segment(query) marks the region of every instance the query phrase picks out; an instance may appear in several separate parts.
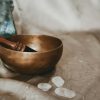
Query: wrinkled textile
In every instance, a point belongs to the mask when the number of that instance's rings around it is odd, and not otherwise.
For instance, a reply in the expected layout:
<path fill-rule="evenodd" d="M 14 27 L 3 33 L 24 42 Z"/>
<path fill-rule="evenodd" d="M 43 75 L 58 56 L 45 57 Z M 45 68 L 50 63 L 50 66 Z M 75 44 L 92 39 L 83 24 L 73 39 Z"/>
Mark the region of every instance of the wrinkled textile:
<path fill-rule="evenodd" d="M 61 39 L 63 43 L 64 47 L 63 48 L 63 54 L 61 59 L 57 65 L 55 70 L 47 75 L 39 76 L 32 76 L 31 78 L 27 79 L 20 79 L 18 80 L 23 80 L 28 82 L 30 84 L 37 86 L 38 83 L 43 82 L 48 82 L 52 84 L 50 80 L 54 76 L 61 76 L 65 81 L 64 87 L 76 91 L 77 94 L 75 98 L 69 100 L 100 100 L 100 85 L 99 87 L 100 81 L 100 30 L 99 32 L 100 24 L 100 11 L 99 0 L 77 0 L 77 2 L 76 2 L 72 0 L 40 0 L 42 1 L 34 0 L 27 0 L 29 1 L 23 0 L 14 0 L 15 2 L 15 9 L 14 16 L 16 24 L 18 34 L 45 34 L 55 36 Z M 54 91 L 55 87 L 53 87 L 50 91 L 46 92 L 45 97 L 51 96 L 52 98 L 53 99 L 49 98 L 46 100 L 66 100 L 66 98 L 60 97 L 54 94 Z M 38 99 L 35 100 L 41 100 L 40 96 L 38 94 Z M 41 91 L 40 95 L 43 95 L 44 91 Z"/>
<path fill-rule="evenodd" d="M 20 76 L 13 78 L 22 81 L 26 81 L 36 87 L 37 87 L 37 84 L 41 82 L 47 82 L 51 84 L 52 84 L 51 79 L 54 76 L 61 76 L 65 81 L 64 87 L 70 89 L 71 89 L 76 92 L 76 96 L 75 98 L 69 100 L 99 100 L 100 98 L 100 94 L 99 96 L 100 90 L 100 85 L 99 87 L 100 81 L 100 36 L 100 32 L 77 32 L 75 33 L 71 32 L 73 33 L 68 33 L 61 35 L 55 35 L 63 41 L 64 49 L 63 54 L 61 59 L 57 65 L 55 70 L 52 72 L 45 75 L 37 76 L 30 76 L 32 77 L 23 76 L 21 79 L 21 76 Z M 53 87 L 50 91 L 46 92 L 41 91 L 40 94 L 36 100 L 41 100 L 40 96 L 41 97 L 44 93 L 46 93 L 44 98 L 50 96 L 52 97 L 52 100 L 66 100 L 66 98 L 60 97 L 54 94 L 55 87 Z M 1 76 L 6 73 L 1 73 L 4 71 L 0 69 L 1 70 L 0 72 Z M 49 97 L 47 100 L 51 100 Z"/>
<path fill-rule="evenodd" d="M 46 81 L 51 83 L 50 80 L 51 77 L 57 75 L 62 77 L 65 81 L 64 87 L 74 90 L 77 94 L 75 98 L 71 99 L 74 100 L 99 100 L 100 98 L 99 91 L 100 93 L 100 85 L 99 87 L 100 81 L 100 43 L 99 41 L 100 35 L 98 35 L 99 33 L 97 31 L 97 34 L 95 33 L 92 34 L 91 32 L 87 33 L 85 32 L 81 32 L 79 33 L 73 34 L 68 34 L 57 36 L 60 37 L 62 39 L 64 46 L 64 50 L 63 55 L 60 61 L 56 67 L 56 69 L 54 73 L 50 76 L 35 77 L 28 82 L 34 85 L 35 85 L 40 82 L 44 82 Z M 66 100 L 66 99 L 56 96 L 58 99 L 59 100 Z M 54 95 L 54 91 L 53 90 L 49 92 L 47 93 L 50 94 Z M 85 34 L 82 34 L 83 33 Z"/>
<path fill-rule="evenodd" d="M 21 33 L 27 34 L 27 30 L 28 32 L 28 34 L 32 34 L 36 33 L 47 34 L 59 33 L 69 31 L 75 31 L 88 30 L 99 29 L 100 27 L 100 0 L 27 0 L 14 0 L 15 9 L 14 16 L 17 21 L 16 22 L 17 27 L 18 25 L 19 33 L 23 34 Z M 24 30 L 21 30 L 22 29 Z"/>

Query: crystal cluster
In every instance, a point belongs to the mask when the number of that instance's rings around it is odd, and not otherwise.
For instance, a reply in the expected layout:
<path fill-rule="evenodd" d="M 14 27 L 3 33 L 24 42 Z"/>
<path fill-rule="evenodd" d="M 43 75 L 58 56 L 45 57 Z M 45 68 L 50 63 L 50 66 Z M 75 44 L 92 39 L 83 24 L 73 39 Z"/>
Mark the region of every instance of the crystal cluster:
<path fill-rule="evenodd" d="M 15 34 L 16 32 L 13 19 L 12 15 L 13 7 L 13 1 L 11 0 L 0 0 L 0 36 L 2 36 L 7 37 L 7 36 Z"/>
<path fill-rule="evenodd" d="M 56 77 L 52 77 L 51 81 L 56 87 L 56 89 L 54 91 L 55 94 L 59 96 L 68 98 L 72 98 L 76 96 L 76 93 L 73 91 L 69 89 L 63 87 L 64 83 L 64 82 L 63 78 L 59 76 L 54 76 Z M 53 86 L 51 84 L 47 83 L 40 83 L 36 86 L 43 91 L 49 91 Z"/>

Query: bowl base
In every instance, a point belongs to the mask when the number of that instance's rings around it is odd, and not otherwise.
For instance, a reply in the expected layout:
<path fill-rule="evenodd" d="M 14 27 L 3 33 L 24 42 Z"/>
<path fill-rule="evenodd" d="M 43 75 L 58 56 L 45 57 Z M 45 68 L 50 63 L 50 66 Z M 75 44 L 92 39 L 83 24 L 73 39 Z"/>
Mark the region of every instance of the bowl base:
<path fill-rule="evenodd" d="M 31 79 L 32 81 L 34 77 L 35 81 L 37 77 L 41 77 L 41 78 L 37 80 L 40 81 L 41 79 L 42 77 L 43 79 L 49 75 L 56 73 L 55 72 L 55 68 L 57 67 L 53 67 L 48 69 L 43 73 L 41 73 L 37 75 L 31 75 L 21 74 L 16 72 L 9 68 L 8 64 L 7 66 L 0 58 L 0 78 L 8 78 L 17 80 L 27 82 L 31 83 L 30 82 Z"/>
<path fill-rule="evenodd" d="M 3 78 L 9 78 L 23 81 L 26 81 L 32 78 L 32 76 L 26 75 L 21 74 L 16 72 L 9 68 L 8 64 L 7 66 L 0 58 L 0 77 Z"/>

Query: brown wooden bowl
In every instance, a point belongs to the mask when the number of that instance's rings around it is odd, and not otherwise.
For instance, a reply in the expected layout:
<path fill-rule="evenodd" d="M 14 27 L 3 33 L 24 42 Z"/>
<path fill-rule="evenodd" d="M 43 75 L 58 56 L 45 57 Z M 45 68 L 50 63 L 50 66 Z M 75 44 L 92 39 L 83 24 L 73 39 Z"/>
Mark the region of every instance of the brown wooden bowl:
<path fill-rule="evenodd" d="M 12 37 L 9 40 L 17 42 L 18 41 L 20 41 L 26 45 L 37 51 L 38 52 L 24 52 L 16 51 L 6 48 L 2 46 L 0 46 L 0 55 L 1 59 L 7 67 L 12 70 L 19 73 L 30 74 L 36 74 L 43 73 L 48 70 L 55 67 L 55 66 L 61 57 L 63 49 L 63 45 L 61 40 L 55 37 L 43 35 L 16 35 Z"/>

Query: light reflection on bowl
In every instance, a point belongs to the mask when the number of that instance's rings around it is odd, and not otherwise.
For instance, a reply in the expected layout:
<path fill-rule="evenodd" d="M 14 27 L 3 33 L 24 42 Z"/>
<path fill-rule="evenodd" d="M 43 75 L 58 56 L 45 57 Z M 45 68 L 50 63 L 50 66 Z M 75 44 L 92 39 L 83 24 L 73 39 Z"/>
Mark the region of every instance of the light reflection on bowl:
<path fill-rule="evenodd" d="M 26 45 L 37 51 L 38 52 L 24 52 L 16 51 L 6 48 L 2 46 L 0 46 L 0 55 L 1 59 L 5 64 L 9 66 L 10 69 L 16 72 L 27 74 L 36 74 L 43 73 L 50 69 L 54 68 L 57 63 L 61 57 L 63 49 L 63 45 L 61 40 L 55 37 L 43 35 L 16 35 L 9 39 L 12 41 L 16 41 L 14 42 L 20 41 Z"/>

